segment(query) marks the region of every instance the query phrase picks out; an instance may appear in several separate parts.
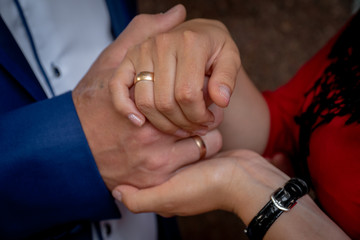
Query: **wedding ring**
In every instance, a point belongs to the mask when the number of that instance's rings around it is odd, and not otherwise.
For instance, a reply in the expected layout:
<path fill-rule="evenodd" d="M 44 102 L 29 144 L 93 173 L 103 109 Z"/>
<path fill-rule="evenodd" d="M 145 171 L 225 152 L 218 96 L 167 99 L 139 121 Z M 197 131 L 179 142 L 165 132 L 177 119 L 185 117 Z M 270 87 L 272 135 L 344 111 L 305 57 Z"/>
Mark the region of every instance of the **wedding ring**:
<path fill-rule="evenodd" d="M 207 149 L 206 151 L 206 146 L 203 140 L 200 136 L 197 135 L 192 137 L 194 140 L 198 148 L 199 148 L 200 154 L 199 160 L 203 159 L 206 155 Z"/>
<path fill-rule="evenodd" d="M 138 73 L 134 79 L 134 85 L 139 82 L 142 81 L 154 81 L 154 73 L 152 72 L 144 71 L 139 73 Z"/>

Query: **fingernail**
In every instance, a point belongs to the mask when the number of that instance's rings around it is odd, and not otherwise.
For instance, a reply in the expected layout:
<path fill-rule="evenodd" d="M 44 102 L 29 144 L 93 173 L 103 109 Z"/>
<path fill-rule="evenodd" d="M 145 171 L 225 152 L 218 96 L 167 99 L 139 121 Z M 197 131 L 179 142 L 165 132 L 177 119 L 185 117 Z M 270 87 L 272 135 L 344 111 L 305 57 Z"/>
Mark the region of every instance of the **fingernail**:
<path fill-rule="evenodd" d="M 112 193 L 113 197 L 117 200 L 121 202 L 122 200 L 122 195 L 120 191 L 114 190 Z"/>
<path fill-rule="evenodd" d="M 171 13 L 176 12 L 179 6 L 179 4 L 173 7 L 164 13 L 167 14 L 173 14 Z"/>
<path fill-rule="evenodd" d="M 178 129 L 175 133 L 175 135 L 181 138 L 186 138 L 190 136 L 191 135 L 187 132 L 181 129 Z"/>
<path fill-rule="evenodd" d="M 226 100 L 226 104 L 228 104 L 229 103 L 231 94 L 230 89 L 228 86 L 224 85 L 220 85 L 219 90 L 220 95 Z"/>
<path fill-rule="evenodd" d="M 128 117 L 129 120 L 137 126 L 141 127 L 144 123 L 144 121 L 140 118 L 134 114 L 129 114 Z"/>

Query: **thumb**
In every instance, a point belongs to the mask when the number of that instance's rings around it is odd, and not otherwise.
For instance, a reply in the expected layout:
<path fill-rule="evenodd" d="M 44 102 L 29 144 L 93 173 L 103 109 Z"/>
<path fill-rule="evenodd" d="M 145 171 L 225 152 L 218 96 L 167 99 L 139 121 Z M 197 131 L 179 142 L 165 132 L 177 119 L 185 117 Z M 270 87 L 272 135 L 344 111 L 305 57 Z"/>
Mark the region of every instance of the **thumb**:
<path fill-rule="evenodd" d="M 184 21 L 186 17 L 186 9 L 182 4 L 178 4 L 170 9 L 164 13 L 154 14 L 156 15 L 146 14 L 141 14 L 135 17 L 131 22 L 126 30 L 127 31 L 132 32 L 133 38 L 131 41 L 137 40 L 139 43 L 150 37 L 155 35 L 159 33 L 166 32 L 170 30 L 178 25 Z"/>
<path fill-rule="evenodd" d="M 234 89 L 237 77 L 239 71 L 241 66 L 241 62 L 238 50 L 236 46 L 232 41 L 228 41 L 224 46 L 221 52 L 217 57 L 217 59 L 213 65 L 213 71 L 208 84 L 208 88 L 210 97 L 214 103 L 223 108 L 228 106 L 230 99 L 232 93 Z"/>
<path fill-rule="evenodd" d="M 156 212 L 157 208 L 157 204 L 153 204 L 158 202 L 158 194 L 157 187 L 154 187 L 146 189 L 139 189 L 135 187 L 128 185 L 120 185 L 113 189 L 112 194 L 115 199 L 121 202 L 131 211 L 135 213 L 154 211 Z"/>
<path fill-rule="evenodd" d="M 161 213 L 164 211 L 164 207 L 169 206 L 169 205 L 165 203 L 171 202 L 175 199 L 178 193 L 172 194 L 170 190 L 171 189 L 171 185 L 165 183 L 157 186 L 144 189 L 139 189 L 135 187 L 127 185 L 120 185 L 114 188 L 112 192 L 113 197 L 117 200 L 123 203 L 130 211 L 134 213 L 149 212 L 154 212 Z M 168 211 L 163 216 L 171 216 Z"/>
<path fill-rule="evenodd" d="M 123 202 L 123 196 L 126 196 L 131 195 L 139 191 L 140 190 L 132 186 L 128 185 L 120 185 L 116 187 L 115 187 L 112 192 L 113 197 L 117 200 L 121 202 Z"/>
<path fill-rule="evenodd" d="M 153 14 L 142 14 L 135 16 L 126 28 L 119 36 L 115 41 L 116 44 L 120 43 L 123 48 L 127 49 L 138 44 L 142 42 L 148 38 L 160 33 L 168 31 L 175 27 L 184 21 L 186 17 L 186 10 L 184 6 L 179 4 L 170 9 L 166 12 L 152 15 Z"/>

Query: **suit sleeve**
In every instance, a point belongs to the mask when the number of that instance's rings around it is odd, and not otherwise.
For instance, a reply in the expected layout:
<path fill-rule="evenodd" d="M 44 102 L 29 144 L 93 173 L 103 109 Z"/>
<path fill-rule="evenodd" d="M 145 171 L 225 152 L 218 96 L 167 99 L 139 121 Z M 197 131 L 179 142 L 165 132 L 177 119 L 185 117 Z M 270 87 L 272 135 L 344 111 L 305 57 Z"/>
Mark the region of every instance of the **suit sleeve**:
<path fill-rule="evenodd" d="M 55 98 L 34 103 L 0 115 L 0 229 L 0 239 L 18 239 L 67 223 L 83 221 L 93 221 L 119 217 L 119 213 L 113 200 L 100 175 L 85 137 L 72 100 L 70 92 Z"/>

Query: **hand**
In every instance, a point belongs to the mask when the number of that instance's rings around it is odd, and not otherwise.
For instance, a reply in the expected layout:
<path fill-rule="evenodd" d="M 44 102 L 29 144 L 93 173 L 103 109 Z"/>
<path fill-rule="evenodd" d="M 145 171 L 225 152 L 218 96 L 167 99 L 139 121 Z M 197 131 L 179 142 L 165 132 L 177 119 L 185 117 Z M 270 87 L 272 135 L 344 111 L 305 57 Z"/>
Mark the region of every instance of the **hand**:
<path fill-rule="evenodd" d="M 156 212 L 164 216 L 180 215 L 184 216 L 198 214 L 217 209 L 236 212 L 240 217 L 249 216 L 244 218 L 247 220 L 256 214 L 252 206 L 258 207 L 267 202 L 272 192 L 285 183 L 288 177 L 270 164 L 263 158 L 259 155 L 253 152 L 245 150 L 238 150 L 217 155 L 215 159 L 199 162 L 179 170 L 175 176 L 159 186 L 140 190 L 132 186 L 119 186 L 114 189 L 113 196 L 124 203 L 130 210 L 136 213 L 141 212 Z"/>
<path fill-rule="evenodd" d="M 168 13 L 156 15 L 140 15 L 135 18 L 113 44 L 108 47 L 100 56 L 73 92 L 73 98 L 76 109 L 90 148 L 101 175 L 107 187 L 111 190 L 118 184 L 129 184 L 139 187 L 147 187 L 163 182 L 180 167 L 198 160 L 200 152 L 191 138 L 180 140 L 175 137 L 160 132 L 147 122 L 142 128 L 135 127 L 124 117 L 118 114 L 113 105 L 108 87 L 108 82 L 129 47 L 154 35 L 169 30 L 183 21 L 185 17 L 185 11 L 181 4 Z M 208 157 L 221 149 L 221 136 L 216 130 L 203 138 L 208 148 Z"/>
<path fill-rule="evenodd" d="M 213 111 L 219 111 L 218 106 L 223 108 L 228 105 L 235 83 L 237 73 L 240 67 L 240 60 L 238 50 L 226 28 L 222 23 L 213 20 L 195 19 L 182 24 L 168 32 L 157 35 L 130 49 L 110 83 L 110 88 L 115 106 L 122 115 L 127 117 L 140 127 L 145 121 L 145 117 L 161 131 L 183 137 L 193 134 L 201 135 L 205 134 L 216 120 Z M 135 75 L 143 71 L 154 72 L 155 81 L 142 81 L 133 86 L 133 82 Z M 131 98 L 133 87 L 135 104 Z M 209 82 L 204 80 L 206 76 L 210 77 Z M 212 102 L 216 103 L 209 107 Z"/>
<path fill-rule="evenodd" d="M 247 150 L 238 150 L 230 152 L 221 153 L 213 159 L 197 163 L 179 170 L 177 174 L 161 185 L 154 187 L 140 190 L 134 187 L 125 185 L 116 187 L 112 192 L 114 197 L 121 201 L 132 211 L 136 213 L 143 212 L 156 212 L 164 216 L 179 215 L 183 216 L 199 214 L 213 210 L 220 209 L 236 213 L 247 226 L 263 206 L 268 202 L 271 195 L 277 188 L 283 186 L 289 178 L 288 176 L 272 165 L 259 155 Z M 307 194 L 298 200 L 296 205 L 288 212 L 280 216 L 265 235 L 265 239 L 350 239 L 314 202 Z"/>

